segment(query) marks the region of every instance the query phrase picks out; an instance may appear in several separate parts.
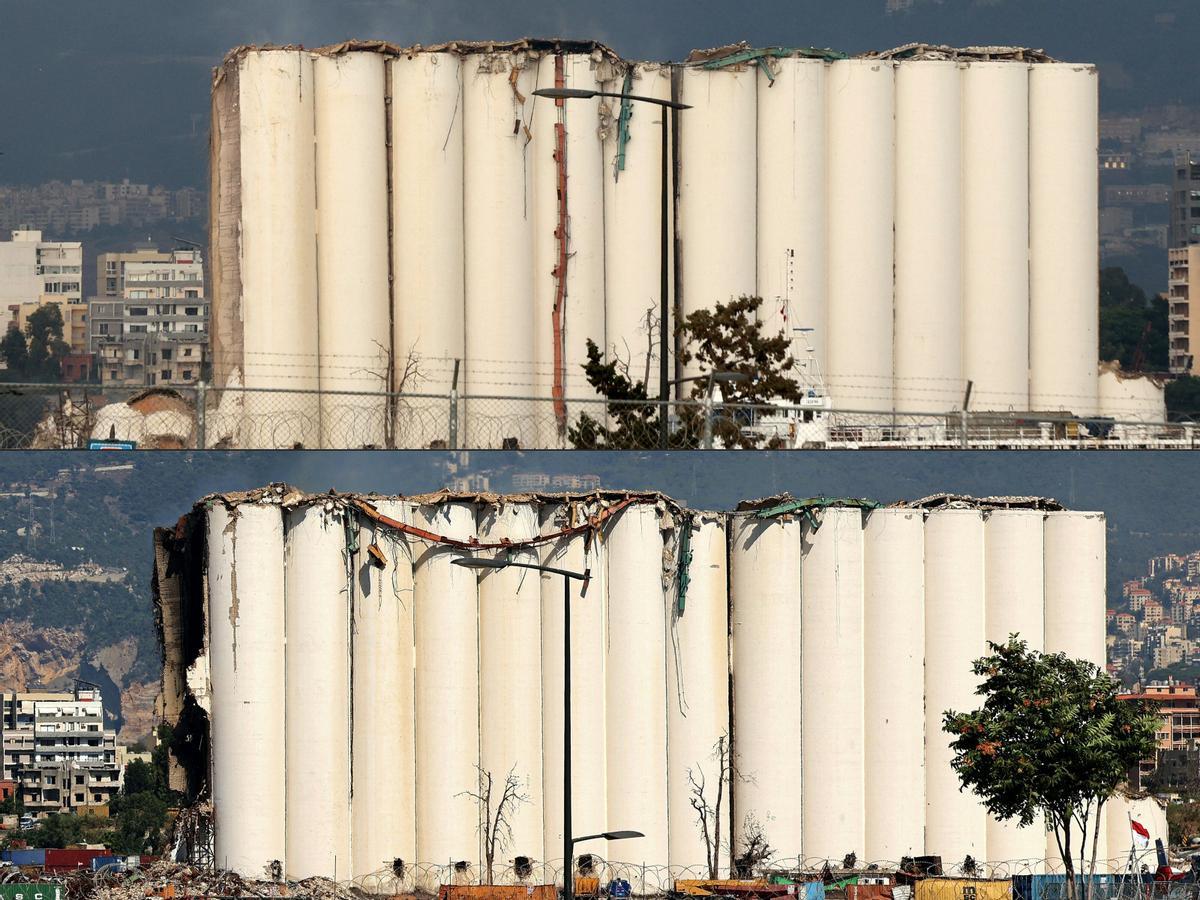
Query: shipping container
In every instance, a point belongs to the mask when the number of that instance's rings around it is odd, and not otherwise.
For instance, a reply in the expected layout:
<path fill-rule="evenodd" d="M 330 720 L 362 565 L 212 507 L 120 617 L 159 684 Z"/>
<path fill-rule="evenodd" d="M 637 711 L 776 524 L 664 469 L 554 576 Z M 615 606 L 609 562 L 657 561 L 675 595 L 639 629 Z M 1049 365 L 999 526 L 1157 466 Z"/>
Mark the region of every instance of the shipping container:
<path fill-rule="evenodd" d="M 0 900 L 63 900 L 63 886 L 58 884 L 42 883 L 9 883 L 0 885 Z"/>
<path fill-rule="evenodd" d="M 984 879 L 928 878 L 915 882 L 915 900 L 1010 900 L 1012 893 L 1012 881 L 1008 879 L 994 880 Z"/>
<path fill-rule="evenodd" d="M 46 851 L 42 849 L 19 849 L 17 850 L 6 850 L 0 853 L 0 859 L 10 863 L 15 866 L 41 866 L 45 864 L 45 857 Z"/>
<path fill-rule="evenodd" d="M 82 868 L 90 868 L 95 857 L 106 855 L 106 850 L 84 849 L 46 849 L 45 854 L 45 867 L 48 872 L 62 873 Z"/>

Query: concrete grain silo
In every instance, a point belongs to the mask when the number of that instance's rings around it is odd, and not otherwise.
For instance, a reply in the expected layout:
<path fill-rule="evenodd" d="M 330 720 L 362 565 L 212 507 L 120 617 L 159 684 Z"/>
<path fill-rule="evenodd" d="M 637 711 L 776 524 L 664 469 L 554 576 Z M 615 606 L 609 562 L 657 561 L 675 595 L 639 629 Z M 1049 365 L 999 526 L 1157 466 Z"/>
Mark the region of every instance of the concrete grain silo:
<path fill-rule="evenodd" d="M 1047 499 L 938 496 L 882 509 L 868 501 L 780 496 L 745 503 L 732 513 L 691 512 L 660 494 L 515 495 L 435 494 L 409 498 L 337 494 L 311 495 L 275 484 L 254 492 L 207 497 L 165 538 L 185 564 L 166 587 L 158 566 L 164 652 L 174 674 L 164 684 L 164 708 L 194 729 L 185 712 L 208 718 L 207 756 L 177 759 L 186 781 L 212 790 L 217 864 L 258 878 L 277 860 L 290 877 L 320 875 L 372 885 L 395 858 L 415 866 L 421 887 L 481 876 L 480 771 L 492 774 L 494 793 L 511 771 L 524 798 L 507 811 L 514 835 L 495 860 L 501 878 L 518 855 L 557 871 L 563 836 L 563 586 L 561 576 L 515 568 L 475 571 L 453 564 L 464 556 L 505 557 L 590 573 L 586 586 L 572 582 L 573 835 L 636 828 L 645 838 L 577 849 L 645 870 L 648 886 L 705 872 L 713 842 L 738 854 L 766 840 L 775 864 L 840 858 L 851 851 L 868 862 L 937 853 L 953 870 L 968 856 L 1006 871 L 1039 867 L 1046 848 L 1042 830 L 992 822 L 952 769 L 943 713 L 977 706 L 972 663 L 991 641 L 1017 632 L 1035 645 L 1103 661 L 1105 555 L 1103 514 L 1065 511 Z M 1112 803 L 1102 824 L 1101 859 L 1125 852 L 1112 845 L 1126 807 Z M 729 738 L 736 777 L 722 776 L 718 744 Z M 708 806 L 709 842 L 704 839 L 693 800 Z"/>
<path fill-rule="evenodd" d="M 1133 423 L 1164 423 L 1167 419 L 1163 379 L 1149 375 L 1141 375 L 1123 372 L 1118 363 L 1101 363 L 1099 379 L 1099 414 L 1122 424 L 1113 427 L 1133 436 L 1151 437 L 1156 430 L 1147 426 Z"/>
<path fill-rule="evenodd" d="M 323 391 L 320 407 L 321 447 L 385 446 L 387 402 L 390 362 L 390 321 L 388 172 L 385 56 L 374 52 L 353 52 L 316 58 L 313 65 L 315 83 L 316 165 L 319 382 Z"/>

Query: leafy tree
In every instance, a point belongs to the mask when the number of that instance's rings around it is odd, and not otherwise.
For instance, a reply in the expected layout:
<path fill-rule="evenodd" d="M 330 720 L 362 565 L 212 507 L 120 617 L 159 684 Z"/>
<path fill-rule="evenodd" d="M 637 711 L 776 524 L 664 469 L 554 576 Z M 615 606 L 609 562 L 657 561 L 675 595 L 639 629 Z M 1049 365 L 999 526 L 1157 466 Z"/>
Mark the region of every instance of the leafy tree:
<path fill-rule="evenodd" d="M 765 335 L 758 315 L 763 299 L 745 295 L 709 309 L 696 310 L 685 318 L 678 329 L 684 346 L 680 358 L 685 363 L 696 361 L 703 373 L 728 372 L 745 376 L 745 380 L 721 383 L 723 404 L 735 406 L 765 405 L 775 401 L 798 403 L 805 392 L 794 376 L 795 363 L 790 356 L 790 341 L 784 333 Z M 585 449 L 635 449 L 656 447 L 659 441 L 661 409 L 648 397 L 645 381 L 631 376 L 628 363 L 618 359 L 606 360 L 596 344 L 588 339 L 588 361 L 583 368 L 590 385 L 608 401 L 609 427 L 584 413 L 567 434 L 573 446 Z M 697 447 L 704 411 L 697 403 L 679 411 L 679 425 L 669 440 L 672 447 Z M 758 439 L 743 435 L 736 412 L 714 417 L 713 434 L 724 446 L 753 447 Z M 689 396 L 696 401 L 705 399 L 709 389 L 708 380 L 703 378 L 692 382 Z"/>
<path fill-rule="evenodd" d="M 1040 812 L 1055 835 L 1066 874 L 1067 898 L 1074 900 L 1076 872 L 1093 873 L 1103 804 L 1124 780 L 1129 769 L 1154 751 L 1158 718 L 1153 703 L 1117 700 L 1119 684 L 1091 662 L 1032 651 L 1015 634 L 1003 645 L 989 642 L 989 654 L 973 662 L 972 672 L 982 680 L 975 693 L 986 699 L 981 707 L 971 712 L 945 711 L 944 730 L 952 736 L 953 766 L 963 785 L 979 796 L 994 817 L 1029 826 Z"/>
<path fill-rule="evenodd" d="M 23 376 L 26 370 L 28 362 L 28 350 L 25 334 L 16 327 L 10 327 L 0 342 L 0 356 L 3 356 L 7 369 L 13 376 Z"/>
<path fill-rule="evenodd" d="M 1192 376 L 1184 376 L 1174 380 L 1167 385 L 1165 391 L 1168 417 L 1173 420 L 1189 419 L 1194 421 L 1200 418 L 1200 377 Z"/>
<path fill-rule="evenodd" d="M 56 380 L 61 377 L 61 360 L 69 350 L 69 346 L 63 339 L 63 330 L 64 324 L 61 310 L 57 304 L 44 304 L 28 316 L 26 328 L 28 339 L 28 352 L 27 371 L 30 376 Z"/>
<path fill-rule="evenodd" d="M 124 779 L 124 794 L 129 795 L 148 793 L 155 796 L 159 796 L 163 793 L 165 786 L 159 769 L 151 763 L 144 762 L 140 760 L 133 760 L 126 765 Z"/>
<path fill-rule="evenodd" d="M 110 805 L 110 812 L 115 812 L 117 826 L 112 838 L 113 851 L 124 854 L 159 853 L 165 845 L 166 837 L 164 830 L 167 820 L 168 802 L 149 790 L 137 793 L 117 796 Z"/>
<path fill-rule="evenodd" d="M 1131 282 L 1124 270 L 1118 267 L 1102 269 L 1100 275 L 1100 359 L 1104 361 L 1117 360 L 1126 371 L 1132 371 L 1138 347 L 1142 347 L 1144 355 L 1143 369 L 1153 371 L 1166 371 L 1168 366 L 1168 320 L 1167 301 L 1161 298 L 1148 298 L 1143 290 Z"/>

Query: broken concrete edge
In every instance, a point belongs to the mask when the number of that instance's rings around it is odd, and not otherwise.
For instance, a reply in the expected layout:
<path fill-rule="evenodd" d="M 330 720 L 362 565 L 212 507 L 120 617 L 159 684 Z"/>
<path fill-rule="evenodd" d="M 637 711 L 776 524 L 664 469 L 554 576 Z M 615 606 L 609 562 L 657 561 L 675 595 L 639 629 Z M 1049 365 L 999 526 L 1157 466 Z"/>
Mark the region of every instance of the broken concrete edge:
<path fill-rule="evenodd" d="M 1119 381 L 1131 381 L 1144 380 L 1161 389 L 1177 377 L 1173 375 L 1160 373 L 1130 372 L 1125 371 L 1118 360 L 1114 360 L 1099 362 L 1098 369 L 1098 375 L 1111 374 Z"/>
<path fill-rule="evenodd" d="M 1058 501 L 1052 498 L 1029 496 L 998 496 L 976 497 L 964 494 L 940 493 L 915 500 L 892 503 L 891 508 L 919 509 L 929 511 L 940 509 L 971 509 L 985 511 L 1008 509 L 1021 509 L 1051 512 L 1066 512 L 1070 510 Z"/>

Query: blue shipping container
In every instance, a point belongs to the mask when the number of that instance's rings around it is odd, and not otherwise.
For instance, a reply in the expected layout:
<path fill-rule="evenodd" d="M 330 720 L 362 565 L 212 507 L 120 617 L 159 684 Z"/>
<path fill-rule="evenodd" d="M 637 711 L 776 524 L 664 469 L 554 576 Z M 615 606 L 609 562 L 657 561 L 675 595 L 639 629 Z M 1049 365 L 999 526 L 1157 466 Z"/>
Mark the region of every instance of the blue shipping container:
<path fill-rule="evenodd" d="M 1064 900 L 1066 879 L 1065 875 L 1043 874 L 1045 875 L 1021 875 L 1013 876 L 1012 881 L 1014 900 Z M 1092 878 L 1092 897 L 1096 900 L 1105 900 L 1122 895 L 1137 896 L 1138 892 L 1136 886 L 1124 884 L 1127 876 L 1107 875 L 1098 875 Z M 1075 878 L 1077 887 L 1077 896 L 1083 897 L 1086 877 L 1078 874 Z"/>
<path fill-rule="evenodd" d="M 98 856 L 93 858 L 91 867 L 93 871 L 98 871 L 103 868 L 124 870 L 125 866 L 125 858 L 118 856 Z"/>
<path fill-rule="evenodd" d="M 16 866 L 45 866 L 45 849 L 19 849 L 3 851 L 0 858 Z"/>

